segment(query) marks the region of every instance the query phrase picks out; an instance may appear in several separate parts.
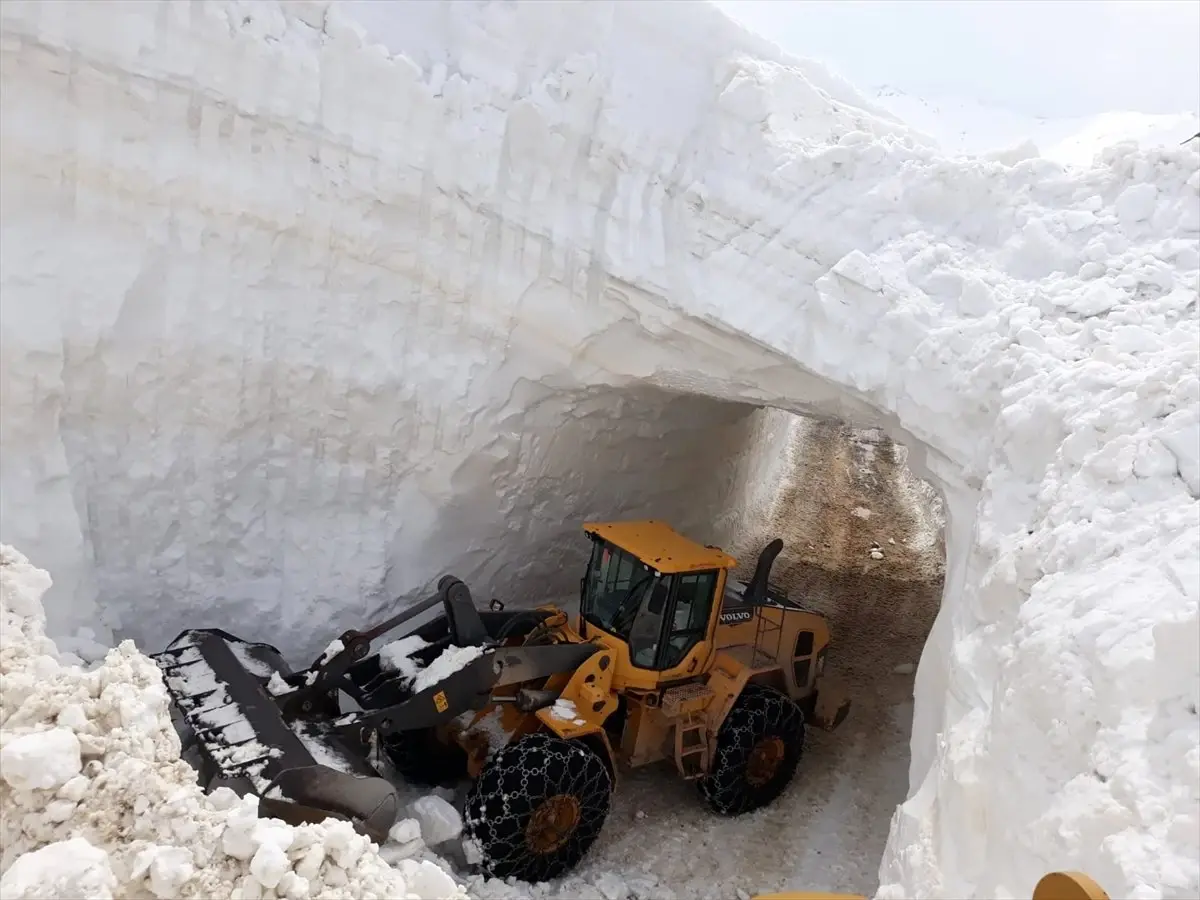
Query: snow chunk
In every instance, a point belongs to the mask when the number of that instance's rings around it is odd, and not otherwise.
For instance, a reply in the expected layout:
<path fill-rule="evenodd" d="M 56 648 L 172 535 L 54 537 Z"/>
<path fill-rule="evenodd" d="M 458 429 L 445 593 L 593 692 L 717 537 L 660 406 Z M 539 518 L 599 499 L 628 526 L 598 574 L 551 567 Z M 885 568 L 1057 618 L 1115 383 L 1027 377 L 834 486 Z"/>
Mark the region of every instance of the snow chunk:
<path fill-rule="evenodd" d="M 1158 189 L 1153 183 L 1140 183 L 1131 185 L 1123 190 L 1116 200 L 1114 206 L 1117 215 L 1123 225 L 1129 226 L 1150 218 L 1154 211 L 1158 196 Z"/>
<path fill-rule="evenodd" d="M 265 887 L 273 889 L 278 885 L 281 879 L 291 868 L 287 853 L 276 844 L 268 842 L 261 844 L 250 861 L 249 868 L 250 873 Z"/>
<path fill-rule="evenodd" d="M 388 840 L 399 844 L 406 844 L 421 837 L 421 825 L 416 819 L 406 818 L 398 821 L 388 832 Z"/>
<path fill-rule="evenodd" d="M 136 878 L 142 875 L 148 876 L 150 889 L 156 898 L 163 900 L 177 896 L 181 888 L 194 874 L 194 856 L 188 848 L 152 845 L 139 853 L 135 859 L 131 877 Z"/>
<path fill-rule="evenodd" d="M 91 900 L 112 900 L 117 887 L 117 882 L 110 865 L 108 854 L 81 837 L 55 842 L 19 856 L 0 878 L 0 895 L 6 900 L 60 900 L 64 898 L 87 898 Z"/>
<path fill-rule="evenodd" d="M 65 784 L 82 770 L 80 741 L 70 728 L 58 727 L 48 730 L 21 735 L 5 743 L 0 750 L 0 775 L 9 785 L 18 790 L 53 790 Z"/>
<path fill-rule="evenodd" d="M 270 693 L 275 696 L 279 696 L 290 692 L 292 688 L 278 672 L 273 672 L 267 684 L 267 688 Z"/>
<path fill-rule="evenodd" d="M 413 802 L 408 808 L 408 812 L 419 825 L 420 835 L 427 845 L 434 846 L 444 843 L 458 837 L 462 830 L 462 821 L 459 812 L 446 800 L 435 795 L 427 795 Z"/>
<path fill-rule="evenodd" d="M 1194 408 L 1189 410 L 1180 410 L 1166 417 L 1158 434 L 1158 440 L 1173 455 L 1178 472 L 1193 498 L 1200 498 L 1200 411 Z"/>
<path fill-rule="evenodd" d="M 563 721 L 570 722 L 575 725 L 581 725 L 585 724 L 585 720 L 579 717 L 577 709 L 573 701 L 566 699 L 559 698 L 550 709 L 550 714 L 553 718 Z"/>
<path fill-rule="evenodd" d="M 339 639 L 333 639 L 327 646 L 318 659 L 315 667 L 319 668 L 327 663 L 340 653 L 345 649 L 344 643 Z"/>
<path fill-rule="evenodd" d="M 456 672 L 464 668 L 485 652 L 482 646 L 470 646 L 468 647 L 449 647 L 415 677 L 412 688 L 414 693 L 418 693 L 440 682 Z"/>
<path fill-rule="evenodd" d="M 1056 304 L 1065 306 L 1068 310 L 1081 316 L 1095 316 L 1109 311 L 1128 300 L 1127 292 L 1116 286 L 1105 282 L 1097 282 L 1085 287 L 1080 293 L 1063 295 L 1053 300 Z"/>
<path fill-rule="evenodd" d="M 407 883 L 412 896 L 424 898 L 444 898 L 465 897 L 466 895 L 447 872 L 429 860 L 402 860 L 399 865 L 400 872 Z"/>
<path fill-rule="evenodd" d="M 625 900 L 629 895 L 628 887 L 623 879 L 614 872 L 602 872 L 594 878 L 593 883 L 605 900 Z"/>
<path fill-rule="evenodd" d="M 403 638 L 390 642 L 379 651 L 380 665 L 386 670 L 399 672 L 403 678 L 412 681 L 418 676 L 421 666 L 418 661 L 411 659 L 412 654 L 429 646 L 429 643 L 418 635 L 410 635 Z"/>

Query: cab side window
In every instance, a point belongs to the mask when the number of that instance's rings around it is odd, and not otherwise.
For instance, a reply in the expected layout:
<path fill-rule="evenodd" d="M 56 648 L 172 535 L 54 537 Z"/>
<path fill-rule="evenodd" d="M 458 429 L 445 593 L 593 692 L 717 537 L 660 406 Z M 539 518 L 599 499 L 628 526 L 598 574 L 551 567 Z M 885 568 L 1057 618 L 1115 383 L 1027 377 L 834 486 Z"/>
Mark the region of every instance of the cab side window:
<path fill-rule="evenodd" d="M 714 591 L 717 579 L 717 571 L 676 575 L 677 585 L 675 601 L 672 611 L 667 641 L 659 668 L 668 669 L 678 666 L 695 645 L 704 639 L 713 605 Z"/>

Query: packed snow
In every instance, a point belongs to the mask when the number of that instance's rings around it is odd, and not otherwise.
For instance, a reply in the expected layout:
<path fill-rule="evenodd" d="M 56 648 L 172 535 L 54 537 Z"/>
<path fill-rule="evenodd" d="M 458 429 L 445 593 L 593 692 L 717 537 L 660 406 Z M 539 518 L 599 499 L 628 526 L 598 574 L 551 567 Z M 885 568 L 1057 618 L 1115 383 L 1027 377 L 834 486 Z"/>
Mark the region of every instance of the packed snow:
<path fill-rule="evenodd" d="M 439 656 L 418 672 L 412 684 L 414 693 L 423 691 L 443 681 L 450 676 L 464 668 L 483 654 L 484 650 L 483 646 L 474 646 L 460 647 L 452 646 L 443 651 Z"/>
<path fill-rule="evenodd" d="M 573 701 L 560 698 L 550 707 L 550 715 L 557 720 L 567 722 L 576 725 L 581 725 L 585 724 L 585 720 L 579 718 L 577 709 Z"/>
<path fill-rule="evenodd" d="M 380 664 L 383 669 L 397 672 L 410 683 L 415 680 L 421 668 L 420 661 L 412 658 L 414 653 L 429 646 L 427 641 L 417 635 L 409 635 L 403 638 L 390 642 L 382 647 L 379 651 Z"/>
<path fill-rule="evenodd" d="M 125 636 L 154 651 L 198 618 L 308 659 L 335 634 L 424 593 L 446 571 L 507 600 L 569 594 L 583 560 L 577 525 L 587 518 L 653 514 L 702 539 L 729 543 L 783 446 L 772 408 L 877 426 L 910 448 L 909 464 L 943 493 L 947 525 L 945 598 L 915 675 L 909 797 L 896 812 L 880 870 L 882 897 L 1024 897 L 1047 869 L 1086 869 L 1115 897 L 1195 897 L 1200 798 L 1200 383 L 1198 349 L 1200 142 L 1149 150 L 1118 144 L 1075 171 L 1022 150 L 990 159 L 952 159 L 812 64 L 796 64 L 702 4 L 366 4 L 352 7 L 369 31 L 328 3 L 0 3 L 3 84 L 0 530 L 60 581 L 45 599 L 50 632 L 86 647 Z M 83 768 L 54 789 L 75 759 L 60 736 L 43 773 L 17 744 L 14 784 L 2 784 L 4 897 L 80 893 L 96 896 L 438 896 L 455 889 L 437 861 L 406 859 L 389 869 L 377 850 L 335 822 L 283 831 L 226 790 L 203 796 L 179 753 L 157 667 L 124 640 L 88 673 L 44 639 L 39 599 L 48 579 L 6 549 L 2 749 L 31 734 L 69 728 Z M 618 890 L 634 876 L 600 872 L 588 890 Z"/>
<path fill-rule="evenodd" d="M 339 639 L 333 639 L 326 647 L 318 658 L 316 664 L 316 668 L 323 666 L 329 662 L 345 649 L 344 643 Z"/>

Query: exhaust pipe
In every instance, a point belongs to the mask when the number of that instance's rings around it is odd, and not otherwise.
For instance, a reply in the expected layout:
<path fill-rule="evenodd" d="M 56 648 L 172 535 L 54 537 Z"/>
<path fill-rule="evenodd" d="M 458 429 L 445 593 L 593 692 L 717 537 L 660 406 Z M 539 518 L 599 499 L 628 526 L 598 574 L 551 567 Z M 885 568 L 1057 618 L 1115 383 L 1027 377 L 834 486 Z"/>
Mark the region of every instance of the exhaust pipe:
<path fill-rule="evenodd" d="M 775 560 L 784 547 L 782 539 L 776 538 L 766 545 L 760 554 L 754 573 L 746 591 L 744 601 L 747 605 L 758 606 L 762 604 L 766 597 L 770 573 Z"/>

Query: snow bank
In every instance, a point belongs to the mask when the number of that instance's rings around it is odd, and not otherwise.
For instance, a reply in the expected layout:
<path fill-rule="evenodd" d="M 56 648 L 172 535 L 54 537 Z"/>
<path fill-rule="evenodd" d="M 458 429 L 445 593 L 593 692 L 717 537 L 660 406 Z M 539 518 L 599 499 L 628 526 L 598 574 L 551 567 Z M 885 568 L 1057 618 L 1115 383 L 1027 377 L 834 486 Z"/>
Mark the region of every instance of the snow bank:
<path fill-rule="evenodd" d="M 180 745 L 169 716 L 167 696 L 156 665 L 126 640 L 92 672 L 59 663 L 53 642 L 45 637 L 41 599 L 50 579 L 13 548 L 0 544 L 0 848 L 0 894 L 7 900 L 42 898 L 259 898 L 449 898 L 466 896 L 442 868 L 427 859 L 400 859 L 393 869 L 380 858 L 378 848 L 343 821 L 296 827 L 256 816 L 257 800 L 221 788 L 206 797 L 197 785 L 194 770 L 179 760 Z M 436 837 L 445 841 L 448 825 L 442 823 Z"/>
<path fill-rule="evenodd" d="M 337 8 L 323 3 L 65 4 L 3 3 L 2 258 L 0 516 L 5 536 L 63 573 L 63 590 L 48 604 L 56 634 L 93 626 L 98 596 L 110 626 L 157 647 L 184 625 L 222 624 L 309 659 L 333 634 L 417 595 L 448 570 L 500 597 L 534 601 L 571 592 L 581 562 L 577 522 L 592 516 L 658 514 L 703 539 L 744 496 L 746 472 L 764 471 L 759 405 L 877 425 L 911 448 L 909 463 L 944 492 L 948 527 L 946 600 L 916 675 L 911 798 L 896 817 L 883 867 L 885 896 L 1025 896 L 1048 867 L 1089 869 L 1116 896 L 1185 897 L 1197 893 L 1197 555 L 1197 308 L 1200 160 L 1194 145 L 1149 151 L 1117 146 L 1077 173 L 1042 159 L 948 160 L 811 66 L 794 67 L 702 4 L 371 4 L 374 47 Z M 104 664 L 136 667 L 128 649 Z"/>

